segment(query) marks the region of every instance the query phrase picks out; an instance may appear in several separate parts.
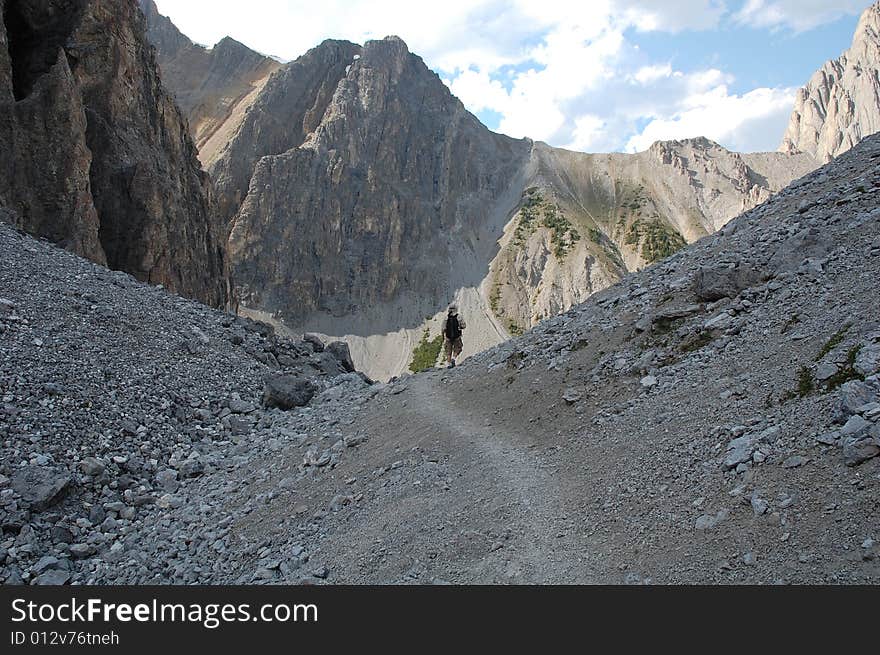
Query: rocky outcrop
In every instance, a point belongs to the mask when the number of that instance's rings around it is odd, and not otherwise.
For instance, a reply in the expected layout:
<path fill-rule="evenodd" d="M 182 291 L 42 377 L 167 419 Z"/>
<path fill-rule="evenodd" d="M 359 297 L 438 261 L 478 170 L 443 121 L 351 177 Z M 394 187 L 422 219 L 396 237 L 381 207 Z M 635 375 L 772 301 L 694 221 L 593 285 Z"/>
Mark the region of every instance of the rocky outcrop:
<path fill-rule="evenodd" d="M 155 48 L 164 83 L 173 92 L 178 104 L 186 116 L 202 162 L 206 166 L 211 164 L 244 118 L 246 113 L 269 78 L 282 64 L 273 59 L 256 52 L 229 37 L 222 39 L 211 49 L 195 44 L 178 30 L 168 18 L 160 14 L 153 0 L 138 0 L 147 21 L 147 36 Z"/>
<path fill-rule="evenodd" d="M 628 271 L 640 269 L 669 255 L 685 245 L 719 229 L 736 216 L 765 201 L 793 180 L 815 169 L 815 160 L 807 154 L 758 153 L 748 154 L 733 153 L 706 138 L 654 143 L 648 151 L 636 154 L 581 154 L 537 143 L 532 150 L 530 172 L 520 206 L 506 230 L 501 249 L 492 264 L 488 292 L 490 308 L 510 334 L 516 334 L 543 319 L 558 314 L 619 280 Z"/>
<path fill-rule="evenodd" d="M 249 191 L 234 219 L 229 245 L 243 304 L 277 313 L 296 326 L 320 314 L 336 319 L 374 316 L 373 328 L 394 330 L 403 322 L 414 328 L 464 284 L 477 285 L 485 274 L 480 239 L 511 186 L 517 186 L 530 144 L 489 132 L 454 98 L 436 75 L 395 36 L 359 47 L 337 42 L 325 43 L 270 80 L 271 87 L 304 79 L 316 94 L 314 103 L 297 104 L 298 109 L 313 108 L 290 121 L 294 134 L 286 126 L 278 131 L 287 138 L 303 135 L 302 144 L 258 160 L 250 182 Z M 390 316 L 387 308 L 405 296 L 415 300 L 408 316 Z M 212 168 L 220 193 L 227 189 L 225 168 Z M 323 66 L 340 75 L 338 84 L 328 84 L 334 78 L 315 74 Z M 242 159 L 230 155 L 240 145 L 236 140 L 229 145 L 230 165 L 239 165 Z M 255 115 L 254 130 L 262 124 Z M 254 141 L 244 137 L 242 147 Z M 330 101 L 322 111 L 323 97 Z"/>
<path fill-rule="evenodd" d="M 195 150 L 178 109 L 161 84 L 153 55 L 144 35 L 144 19 L 134 2 L 44 0 L 40 2 L 3 0 L 3 58 L 0 67 L 0 126 L 5 146 L 0 154 L 0 201 L 15 213 L 17 226 L 58 243 L 93 260 L 214 305 L 224 305 L 228 297 L 223 238 L 219 225 L 212 222 L 209 184 L 196 159 Z"/>
<path fill-rule="evenodd" d="M 221 216 L 231 222 L 246 196 L 258 162 L 265 156 L 282 154 L 303 144 L 308 136 L 318 127 L 341 79 L 345 76 L 347 68 L 361 52 L 360 46 L 344 41 L 328 40 L 285 66 L 269 80 L 250 106 L 242 121 L 235 126 L 229 125 L 228 140 L 208 169 L 215 184 Z"/>
<path fill-rule="evenodd" d="M 797 94 L 794 109 L 780 149 L 784 152 L 806 152 L 816 157 L 820 162 L 825 163 L 851 148 L 862 139 L 880 130 L 880 39 L 880 1 L 868 7 L 862 15 L 855 33 L 851 48 L 838 59 L 827 62 Z"/>

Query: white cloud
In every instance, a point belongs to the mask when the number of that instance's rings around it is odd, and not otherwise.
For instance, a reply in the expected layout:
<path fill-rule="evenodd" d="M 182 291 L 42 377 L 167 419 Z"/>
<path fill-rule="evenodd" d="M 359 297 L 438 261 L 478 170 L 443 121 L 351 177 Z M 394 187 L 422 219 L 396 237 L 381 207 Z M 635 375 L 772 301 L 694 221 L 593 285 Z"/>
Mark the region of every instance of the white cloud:
<path fill-rule="evenodd" d="M 679 109 L 670 115 L 655 118 L 640 133 L 629 140 L 626 146 L 627 152 L 645 151 L 654 141 L 705 136 L 733 150 L 748 152 L 765 149 L 769 139 L 774 143 L 779 140 L 791 111 L 795 89 L 758 88 L 742 95 L 730 94 L 726 85 L 722 84 L 684 98 Z"/>
<path fill-rule="evenodd" d="M 866 8 L 866 0 L 747 0 L 742 8 L 734 16 L 734 20 L 741 24 L 756 28 L 788 28 L 798 32 L 806 31 L 846 15 L 855 15 L 860 13 Z"/>
<path fill-rule="evenodd" d="M 490 79 L 490 74 L 470 69 L 463 72 L 456 77 L 454 81 L 444 79 L 445 83 L 449 86 L 453 94 L 457 97 L 473 112 L 480 112 L 485 110 L 502 111 L 508 104 L 509 96 L 503 85 L 497 80 Z"/>
<path fill-rule="evenodd" d="M 644 85 L 654 83 L 664 78 L 672 77 L 673 73 L 672 67 L 670 63 L 660 64 L 644 66 L 638 69 L 630 78 L 639 84 Z"/>
<path fill-rule="evenodd" d="M 581 151 L 596 151 L 596 146 L 604 142 L 606 124 L 604 120 L 596 115 L 586 114 L 575 119 L 575 124 L 572 141 L 563 147 L 570 150 Z"/>

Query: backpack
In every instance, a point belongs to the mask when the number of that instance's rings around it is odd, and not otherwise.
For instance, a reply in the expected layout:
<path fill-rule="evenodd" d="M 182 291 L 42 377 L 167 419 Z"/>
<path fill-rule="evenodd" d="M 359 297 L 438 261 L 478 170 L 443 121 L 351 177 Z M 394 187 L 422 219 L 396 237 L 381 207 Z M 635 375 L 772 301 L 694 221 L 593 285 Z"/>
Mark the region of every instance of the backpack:
<path fill-rule="evenodd" d="M 461 337 L 462 331 L 457 316 L 451 315 L 447 317 L 444 331 L 444 335 L 451 341 L 454 341 Z"/>

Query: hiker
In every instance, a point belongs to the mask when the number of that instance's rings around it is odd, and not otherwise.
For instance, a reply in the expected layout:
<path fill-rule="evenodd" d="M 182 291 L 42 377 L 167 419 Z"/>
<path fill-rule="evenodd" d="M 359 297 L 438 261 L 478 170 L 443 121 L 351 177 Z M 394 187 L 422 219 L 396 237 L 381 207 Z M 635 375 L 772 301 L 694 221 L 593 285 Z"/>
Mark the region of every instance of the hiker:
<path fill-rule="evenodd" d="M 458 316 L 457 305 L 451 304 L 448 309 L 448 313 L 443 325 L 444 344 L 447 362 L 450 368 L 456 366 L 455 358 L 461 354 L 463 348 L 462 337 L 462 333 L 465 327 L 465 322 Z"/>

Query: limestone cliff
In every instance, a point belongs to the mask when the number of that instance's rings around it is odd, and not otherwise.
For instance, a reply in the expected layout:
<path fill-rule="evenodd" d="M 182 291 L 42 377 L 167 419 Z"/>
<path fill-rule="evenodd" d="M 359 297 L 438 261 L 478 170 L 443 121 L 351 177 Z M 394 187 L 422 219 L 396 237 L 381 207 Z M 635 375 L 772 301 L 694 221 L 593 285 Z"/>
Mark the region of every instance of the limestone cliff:
<path fill-rule="evenodd" d="M 655 143 L 647 151 L 636 154 L 584 154 L 535 144 L 531 156 L 530 173 L 520 206 L 508 227 L 500 252 L 493 262 L 488 295 L 491 308 L 510 332 L 516 333 L 565 310 L 620 279 L 626 271 L 637 270 L 718 229 L 739 214 L 763 202 L 793 180 L 815 169 L 816 161 L 807 154 L 758 153 L 736 154 L 705 138 Z"/>
<path fill-rule="evenodd" d="M 348 42 L 328 40 L 282 68 L 271 78 L 257 95 L 240 122 L 223 131 L 226 140 L 208 169 L 215 185 L 220 213 L 224 221 L 231 222 L 245 198 L 258 163 L 262 157 L 282 154 L 303 144 L 306 139 L 319 125 L 339 83 L 354 58 L 360 56 L 361 47 Z"/>
<path fill-rule="evenodd" d="M 161 84 L 152 49 L 146 40 L 144 19 L 133 0 L 0 0 L 0 143 L 0 203 L 13 211 L 18 227 L 47 238 L 93 260 L 214 305 L 224 305 L 228 297 L 223 236 L 219 225 L 212 221 L 209 181 L 200 168 L 184 119 Z"/>
<path fill-rule="evenodd" d="M 325 44 L 306 56 L 306 60 L 333 61 L 342 76 L 336 85 L 320 88 L 334 91 L 325 109 L 307 114 L 303 120 L 304 142 L 278 154 L 265 156 L 257 162 L 246 197 L 234 220 L 229 246 L 243 304 L 276 313 L 293 326 L 320 320 L 319 313 L 337 325 L 348 323 L 357 333 L 417 326 L 447 301 L 458 287 L 478 285 L 485 273 L 482 269 L 513 203 L 508 200 L 512 187 L 518 199 L 522 172 L 531 144 L 488 132 L 459 102 L 433 72 L 396 37 L 368 42 L 362 50 L 352 45 Z M 404 315 L 396 314 L 391 307 L 405 297 L 410 306 Z M 215 176 L 222 193 L 224 176 Z M 321 110 L 320 91 L 314 106 Z M 282 83 L 281 72 L 271 83 Z M 291 124 L 298 130 L 299 114 Z"/>
<path fill-rule="evenodd" d="M 867 8 L 860 18 L 850 49 L 839 58 L 826 63 L 797 94 L 794 109 L 780 149 L 784 152 L 807 152 L 824 164 L 851 148 L 864 138 L 880 130 L 880 1 Z"/>
<path fill-rule="evenodd" d="M 160 14 L 153 0 L 138 0 L 147 21 L 149 41 L 155 46 L 163 81 L 174 94 L 178 104 L 186 116 L 202 162 L 206 167 L 217 157 L 219 149 L 226 143 L 272 73 L 280 67 L 280 63 L 249 48 L 229 37 L 224 38 L 211 49 L 195 44 L 178 30 L 168 18 Z"/>

